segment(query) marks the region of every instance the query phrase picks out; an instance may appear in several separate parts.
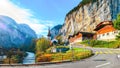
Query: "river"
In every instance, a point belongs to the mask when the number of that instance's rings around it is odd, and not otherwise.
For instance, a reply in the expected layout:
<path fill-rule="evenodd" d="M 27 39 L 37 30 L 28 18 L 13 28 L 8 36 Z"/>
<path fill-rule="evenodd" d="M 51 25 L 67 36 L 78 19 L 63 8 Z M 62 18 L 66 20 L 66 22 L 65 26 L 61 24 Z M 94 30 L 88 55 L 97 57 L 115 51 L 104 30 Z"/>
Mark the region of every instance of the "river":
<path fill-rule="evenodd" d="M 35 64 L 35 54 L 31 52 L 26 52 L 28 55 L 24 58 L 23 63 L 24 64 Z"/>

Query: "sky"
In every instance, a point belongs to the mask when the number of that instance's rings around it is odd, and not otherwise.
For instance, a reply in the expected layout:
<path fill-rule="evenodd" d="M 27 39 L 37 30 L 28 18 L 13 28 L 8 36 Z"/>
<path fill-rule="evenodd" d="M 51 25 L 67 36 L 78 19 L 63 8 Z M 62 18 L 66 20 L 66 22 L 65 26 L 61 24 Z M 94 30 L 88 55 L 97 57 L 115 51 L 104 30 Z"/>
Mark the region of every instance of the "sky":
<path fill-rule="evenodd" d="M 46 36 L 48 31 L 48 27 L 52 28 L 53 27 L 59 24 L 63 24 L 64 22 L 65 17 L 68 12 L 80 3 L 81 0 L 0 0 L 0 15 L 3 15 L 8 16 L 15 20 L 18 24 L 27 24 L 35 31 L 38 36 L 41 35 Z"/>

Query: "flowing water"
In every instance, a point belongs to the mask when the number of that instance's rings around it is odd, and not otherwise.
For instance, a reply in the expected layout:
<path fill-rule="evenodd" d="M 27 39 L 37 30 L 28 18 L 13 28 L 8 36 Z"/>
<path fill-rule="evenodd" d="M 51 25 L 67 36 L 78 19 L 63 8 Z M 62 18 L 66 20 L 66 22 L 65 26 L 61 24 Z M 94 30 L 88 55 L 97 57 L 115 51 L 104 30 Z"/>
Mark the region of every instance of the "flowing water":
<path fill-rule="evenodd" d="M 35 64 L 35 54 L 31 52 L 26 52 L 28 55 L 24 58 L 23 63 L 24 64 Z"/>

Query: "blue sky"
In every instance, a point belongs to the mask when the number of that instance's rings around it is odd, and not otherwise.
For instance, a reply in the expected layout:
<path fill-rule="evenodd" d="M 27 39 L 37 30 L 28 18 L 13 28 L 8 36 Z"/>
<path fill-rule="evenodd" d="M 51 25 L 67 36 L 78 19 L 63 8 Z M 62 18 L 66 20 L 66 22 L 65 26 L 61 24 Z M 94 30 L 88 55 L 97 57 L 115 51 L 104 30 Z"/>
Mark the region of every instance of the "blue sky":
<path fill-rule="evenodd" d="M 1 6 L 3 6 L 2 9 L 5 9 L 3 8 L 5 5 L 6 9 L 7 7 L 10 8 L 5 10 L 10 11 L 11 11 L 11 14 L 10 12 L 6 12 L 5 14 L 4 10 L 3 10 L 2 14 L 0 10 L 0 14 L 5 15 L 7 15 L 11 17 L 17 21 L 17 22 L 21 24 L 22 23 L 28 24 L 38 35 L 41 34 L 39 35 L 44 35 L 44 37 L 47 33 L 48 27 L 52 27 L 51 28 L 56 25 L 58 24 L 62 24 L 64 23 L 65 15 L 73 8 L 79 4 L 81 0 L 0 0 L 0 4 L 6 4 L 4 5 L 0 5 Z M 14 13 L 12 13 L 13 10 Z M 1 10 L 1 7 L 0 8 Z"/>

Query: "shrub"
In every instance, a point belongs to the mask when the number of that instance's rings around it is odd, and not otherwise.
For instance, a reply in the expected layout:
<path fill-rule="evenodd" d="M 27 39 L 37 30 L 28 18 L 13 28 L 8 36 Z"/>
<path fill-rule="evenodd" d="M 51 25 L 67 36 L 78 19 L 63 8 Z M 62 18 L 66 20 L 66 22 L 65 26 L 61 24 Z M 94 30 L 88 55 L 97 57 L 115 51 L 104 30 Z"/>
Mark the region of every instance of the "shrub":
<path fill-rule="evenodd" d="M 36 52 L 36 57 L 42 56 L 44 53 L 45 52 Z"/>
<path fill-rule="evenodd" d="M 52 60 L 52 54 L 46 54 L 42 55 L 36 58 L 38 59 L 35 61 L 40 62 L 48 62 Z"/>
<path fill-rule="evenodd" d="M 19 59 L 20 59 L 18 55 L 14 55 L 16 56 L 12 56 L 11 61 L 10 59 L 11 63 L 19 63 L 20 62 Z"/>
<path fill-rule="evenodd" d="M 46 53 L 53 53 L 51 52 L 52 46 L 50 49 L 49 47 L 46 51 Z"/>
<path fill-rule="evenodd" d="M 117 18 L 113 21 L 114 27 L 115 28 L 119 30 L 120 30 L 120 12 L 117 16 Z M 120 32 L 116 37 L 117 40 L 120 40 Z"/>
<path fill-rule="evenodd" d="M 9 60 L 11 59 L 7 58 L 3 60 L 4 65 L 5 64 L 9 64 Z"/>
<path fill-rule="evenodd" d="M 19 50 L 21 49 L 16 50 L 18 49 L 10 49 L 6 54 L 7 57 L 4 61 L 4 63 L 9 63 L 10 60 L 10 63 L 22 63 L 24 55 L 25 56 L 27 55 L 23 52 Z"/>
<path fill-rule="evenodd" d="M 15 56 L 11 56 L 11 58 L 8 58 L 4 59 L 3 63 L 4 61 L 4 64 L 9 64 L 9 62 L 12 63 L 19 63 L 23 61 L 21 60 L 20 62 L 19 57 L 18 55 L 13 55 Z"/>

